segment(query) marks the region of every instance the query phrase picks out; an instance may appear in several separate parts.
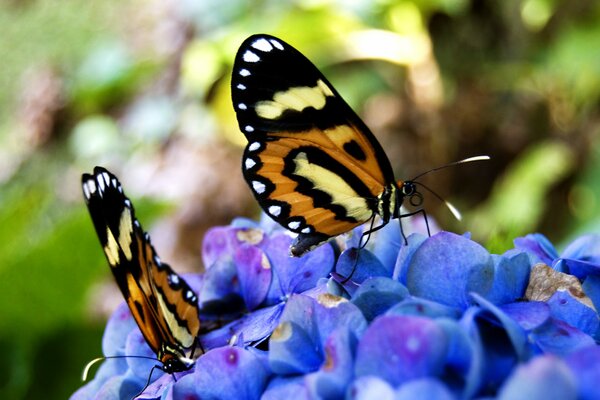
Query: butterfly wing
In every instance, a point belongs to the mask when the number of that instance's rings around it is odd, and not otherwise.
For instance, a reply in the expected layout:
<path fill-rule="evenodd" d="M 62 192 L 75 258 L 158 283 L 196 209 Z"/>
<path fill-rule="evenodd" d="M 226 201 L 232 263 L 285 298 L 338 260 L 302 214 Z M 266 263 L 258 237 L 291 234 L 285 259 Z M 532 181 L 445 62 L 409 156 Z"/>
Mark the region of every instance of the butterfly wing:
<path fill-rule="evenodd" d="M 96 167 L 93 175 L 83 173 L 82 186 L 85 200 L 98 236 L 114 277 L 146 341 L 162 362 L 178 368 L 178 360 L 185 360 L 193 350 L 200 327 L 197 302 L 197 298 L 192 289 L 166 264 L 159 259 L 150 241 L 149 235 L 145 233 L 135 215 L 133 205 L 125 195 L 118 179 L 104 168 Z"/>
<path fill-rule="evenodd" d="M 381 146 L 365 124 L 347 104 L 314 65 L 298 51 L 278 38 L 263 34 L 251 36 L 244 41 L 237 53 L 232 74 L 232 98 L 239 125 L 249 142 L 244 152 L 242 169 L 246 180 L 263 210 L 280 224 L 299 235 L 291 254 L 300 255 L 333 236 L 346 232 L 370 219 L 375 212 L 381 214 L 385 221 L 389 220 L 389 204 L 381 206 L 383 192 L 395 186 L 392 168 Z"/>

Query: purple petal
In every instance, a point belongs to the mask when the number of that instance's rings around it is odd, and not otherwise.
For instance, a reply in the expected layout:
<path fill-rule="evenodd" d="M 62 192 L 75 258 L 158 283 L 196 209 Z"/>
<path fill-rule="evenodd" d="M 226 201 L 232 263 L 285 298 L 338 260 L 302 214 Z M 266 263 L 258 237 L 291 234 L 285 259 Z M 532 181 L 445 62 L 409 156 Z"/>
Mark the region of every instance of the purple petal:
<path fill-rule="evenodd" d="M 500 400 L 565 399 L 577 399 L 577 391 L 574 377 L 563 361 L 555 357 L 549 355 L 535 358 L 529 363 L 519 366 L 500 390 L 498 398 Z"/>
<path fill-rule="evenodd" d="M 531 267 L 527 254 L 514 250 L 512 250 L 501 256 L 492 255 L 494 263 L 494 281 L 491 291 L 484 296 L 494 304 L 502 304 L 514 302 L 518 299 L 523 298 L 529 279 L 529 275 Z"/>
<path fill-rule="evenodd" d="M 464 309 L 470 305 L 469 292 L 486 293 L 491 289 L 493 282 L 493 263 L 490 254 L 478 244 L 461 236 L 446 232 L 441 232 L 425 241 L 416 251 L 412 258 L 407 275 L 407 287 L 412 295 L 432 300 L 447 305 Z"/>
<path fill-rule="evenodd" d="M 383 400 L 395 400 L 395 393 L 393 388 L 384 380 L 375 376 L 368 375 L 366 376 L 360 377 L 353 382 L 348 391 L 349 394 L 347 398 L 351 400 L 368 400 L 372 399 Z"/>
<path fill-rule="evenodd" d="M 550 318 L 545 324 L 534 330 L 530 336 L 531 340 L 534 340 L 537 345 L 545 352 L 563 356 L 584 347 L 587 347 L 595 344 L 594 339 L 563 321 L 552 318 Z"/>
<path fill-rule="evenodd" d="M 308 390 L 304 382 L 304 376 L 297 376 L 287 377 L 275 376 L 270 382 L 267 388 L 261 397 L 261 400 L 279 400 L 283 399 L 294 400 L 308 400 L 312 398 L 309 395 Z"/>
<path fill-rule="evenodd" d="M 583 332 L 590 335 L 594 334 L 598 329 L 600 325 L 597 312 L 592 308 L 584 304 L 578 299 L 571 295 L 571 293 L 566 291 L 556 291 L 547 302 L 550 308 L 551 315 L 556 318 L 560 319 Z"/>
<path fill-rule="evenodd" d="M 371 321 L 377 316 L 385 312 L 408 296 L 408 290 L 400 283 L 389 278 L 379 277 L 366 279 L 352 297 L 352 302 L 361 310 L 367 321 Z"/>
<path fill-rule="evenodd" d="M 529 302 L 519 302 L 504 304 L 499 307 L 506 315 L 518 323 L 525 331 L 530 331 L 540 326 L 550 318 L 550 307 L 544 302 L 531 301 Z"/>
<path fill-rule="evenodd" d="M 354 336 L 361 337 L 367 327 L 367 321 L 359 308 L 344 298 L 328 294 L 324 294 L 317 297 L 314 310 L 314 318 L 321 343 L 324 343 L 325 339 L 335 330 L 340 326 L 346 326 Z"/>
<path fill-rule="evenodd" d="M 532 264 L 539 262 L 541 262 L 547 265 L 552 265 L 553 261 L 558 257 L 558 253 L 550 241 L 542 234 L 537 233 L 535 234 L 530 234 L 524 237 L 515 239 L 514 242 L 515 248 L 526 252 L 533 257 Z"/>
<path fill-rule="evenodd" d="M 218 329 L 212 331 L 206 334 L 201 337 L 201 343 L 205 350 L 224 346 L 228 344 L 232 338 L 236 337 L 241 338 L 244 345 L 252 345 L 261 342 L 269 336 L 278 324 L 285 304 L 281 303 L 277 305 L 257 310 L 246 315 Z"/>
<path fill-rule="evenodd" d="M 208 230 L 204 237 L 202 248 L 202 256 L 204 265 L 207 271 L 218 261 L 222 262 L 231 261 L 235 250 L 239 246 L 244 244 L 249 245 L 259 245 L 263 242 L 265 235 L 261 229 L 249 228 L 238 228 L 230 226 L 224 227 L 215 227 Z"/>
<path fill-rule="evenodd" d="M 320 278 L 328 277 L 333 267 L 335 259 L 333 249 L 328 243 L 315 249 L 300 257 L 291 257 L 289 254 L 289 248 L 292 242 L 292 238 L 285 232 L 279 232 L 272 235 L 261 247 L 267 255 L 271 263 L 274 273 L 274 279 L 268 294 L 269 304 L 280 302 L 282 298 L 293 293 L 300 293 L 314 287 Z"/>
<path fill-rule="evenodd" d="M 453 400 L 457 399 L 447 387 L 443 383 L 436 379 L 428 378 L 421 378 L 423 379 L 414 380 L 406 383 L 398 389 L 395 400 L 433 399 L 440 400 Z"/>
<path fill-rule="evenodd" d="M 600 381 L 600 346 L 595 345 L 580 349 L 567 356 L 565 360 L 567 365 L 571 371 L 577 383 L 578 393 L 578 399 L 585 400 L 600 399 L 600 392 L 598 389 L 598 384 Z"/>
<path fill-rule="evenodd" d="M 180 379 L 173 387 L 173 397 L 182 399 L 187 398 L 231 400 L 244 399 L 259 399 L 266 386 L 270 373 L 264 366 L 262 361 L 251 352 L 238 347 L 227 346 L 214 349 L 201 356 L 196 362 L 195 372 Z"/>
<path fill-rule="evenodd" d="M 86 400 L 95 398 L 95 396 L 106 382 L 120 375 L 125 375 L 128 369 L 127 363 L 125 358 L 118 358 L 114 359 L 108 359 L 102 362 L 95 375 L 93 380 L 90 381 L 74 393 L 70 398 L 72 400 Z M 114 383 L 109 384 L 114 386 Z"/>
<path fill-rule="evenodd" d="M 447 339 L 442 329 L 433 321 L 425 318 L 404 316 L 384 316 L 376 319 L 365 332 L 358 346 L 355 367 L 355 373 L 357 377 L 371 375 L 379 376 L 395 387 L 410 380 L 428 376 L 436 376 L 442 372 L 447 350 Z"/>
<path fill-rule="evenodd" d="M 238 247 L 235 252 L 234 257 L 240 289 L 243 298 L 246 305 L 247 309 L 251 311 L 255 309 L 262 303 L 266 296 L 271 283 L 272 273 L 271 265 L 266 255 L 259 247 L 244 245 Z"/>
<path fill-rule="evenodd" d="M 108 380 L 92 398 L 99 400 L 114 400 L 134 398 L 134 396 L 138 394 L 143 387 L 143 385 L 136 379 L 126 375 L 122 376 L 116 376 Z"/>

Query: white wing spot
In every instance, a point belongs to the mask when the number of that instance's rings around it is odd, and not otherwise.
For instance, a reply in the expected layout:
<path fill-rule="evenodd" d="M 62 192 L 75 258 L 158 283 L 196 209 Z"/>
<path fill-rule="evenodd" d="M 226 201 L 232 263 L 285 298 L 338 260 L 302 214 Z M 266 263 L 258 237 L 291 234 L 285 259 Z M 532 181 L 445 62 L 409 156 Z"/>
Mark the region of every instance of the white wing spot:
<path fill-rule="evenodd" d="M 105 185 L 104 181 L 101 176 L 99 180 L 98 178 L 98 183 L 100 194 L 101 196 L 102 194 L 102 193 L 105 189 Z"/>
<path fill-rule="evenodd" d="M 131 208 L 131 203 L 129 199 L 125 199 L 124 204 L 125 204 L 127 208 Z"/>
<path fill-rule="evenodd" d="M 245 62 L 255 63 L 259 61 L 260 61 L 260 57 L 255 53 L 249 50 L 247 50 L 243 55 L 243 57 L 242 57 Z"/>
<path fill-rule="evenodd" d="M 262 183 L 258 181 L 252 181 L 252 186 L 255 192 L 259 194 L 265 193 L 264 192 L 266 188 L 265 184 Z"/>
<path fill-rule="evenodd" d="M 178 275 L 172 274 L 168 276 L 170 280 L 173 285 L 178 285 L 180 282 Z"/>
<path fill-rule="evenodd" d="M 293 221 L 288 223 L 288 227 L 293 230 L 295 230 L 299 228 L 300 226 L 300 222 L 298 221 Z"/>
<path fill-rule="evenodd" d="M 273 46 L 266 39 L 262 38 L 261 38 L 252 43 L 252 47 L 258 50 L 260 50 L 266 52 L 270 52 L 273 48 Z"/>
<path fill-rule="evenodd" d="M 244 130 L 247 132 L 252 133 L 250 132 L 254 132 L 254 128 L 252 126 L 248 125 L 246 126 L 245 126 Z"/>
<path fill-rule="evenodd" d="M 251 151 L 255 151 L 259 149 L 260 149 L 261 146 L 259 142 L 253 142 L 248 146 L 248 150 Z"/>
<path fill-rule="evenodd" d="M 245 69 L 241 69 L 239 72 L 240 75 L 244 77 L 250 76 L 251 74 L 249 70 Z"/>
<path fill-rule="evenodd" d="M 247 110 L 247 106 L 243 103 L 239 103 L 238 106 L 239 109 L 242 110 Z"/>
<path fill-rule="evenodd" d="M 106 185 L 109 186 L 110 184 L 110 176 L 107 174 L 109 173 L 103 172 L 101 175 L 104 180 Z"/>
<path fill-rule="evenodd" d="M 87 182 L 83 184 L 83 189 L 84 195 L 86 199 L 89 199 L 91 195 L 90 190 L 89 186 L 88 188 L 89 182 Z"/>
<path fill-rule="evenodd" d="M 305 228 L 301 230 L 301 233 L 307 234 L 311 233 L 311 228 L 309 227 L 305 227 Z"/>
<path fill-rule="evenodd" d="M 280 206 L 272 205 L 273 206 L 269 206 L 268 210 L 269 214 L 275 217 L 279 216 L 282 210 Z"/>
<path fill-rule="evenodd" d="M 280 50 L 284 50 L 284 48 L 282 44 L 278 41 L 274 39 L 269 39 L 270 43 L 275 47 Z"/>
<path fill-rule="evenodd" d="M 245 161 L 245 167 L 246 169 L 250 169 L 256 165 L 256 162 L 252 159 L 250 158 L 246 158 Z"/>
<path fill-rule="evenodd" d="M 237 89 L 241 90 L 245 90 L 246 88 L 246 86 L 242 84 L 239 84 L 235 87 L 237 87 Z"/>
<path fill-rule="evenodd" d="M 117 187 L 117 181 L 114 177 L 111 181 L 112 186 Z"/>

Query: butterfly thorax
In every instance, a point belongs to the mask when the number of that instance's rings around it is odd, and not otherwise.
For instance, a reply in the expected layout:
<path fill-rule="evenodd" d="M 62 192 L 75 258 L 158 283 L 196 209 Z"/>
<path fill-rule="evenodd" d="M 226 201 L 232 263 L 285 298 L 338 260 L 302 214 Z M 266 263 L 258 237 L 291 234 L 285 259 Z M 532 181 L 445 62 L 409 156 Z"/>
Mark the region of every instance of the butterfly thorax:
<path fill-rule="evenodd" d="M 180 372 L 189 370 L 194 364 L 194 360 L 185 356 L 181 354 L 176 350 L 165 348 L 157 355 L 163 365 L 162 370 L 167 373 L 171 374 L 176 372 Z"/>

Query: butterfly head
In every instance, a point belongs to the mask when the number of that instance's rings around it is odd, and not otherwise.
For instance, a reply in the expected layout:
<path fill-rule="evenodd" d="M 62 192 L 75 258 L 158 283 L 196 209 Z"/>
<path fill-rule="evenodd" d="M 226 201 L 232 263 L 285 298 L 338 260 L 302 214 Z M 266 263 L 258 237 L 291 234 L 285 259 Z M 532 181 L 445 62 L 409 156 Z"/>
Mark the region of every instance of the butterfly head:
<path fill-rule="evenodd" d="M 193 367 L 195 361 L 193 359 L 184 357 L 178 357 L 170 354 L 163 357 L 163 363 L 162 370 L 167 373 L 172 374 L 177 372 L 181 372 L 186 371 Z"/>

